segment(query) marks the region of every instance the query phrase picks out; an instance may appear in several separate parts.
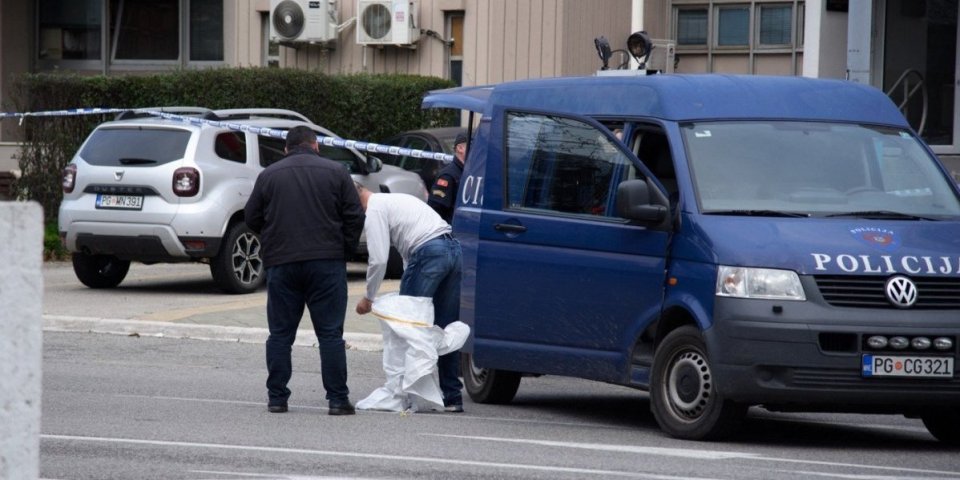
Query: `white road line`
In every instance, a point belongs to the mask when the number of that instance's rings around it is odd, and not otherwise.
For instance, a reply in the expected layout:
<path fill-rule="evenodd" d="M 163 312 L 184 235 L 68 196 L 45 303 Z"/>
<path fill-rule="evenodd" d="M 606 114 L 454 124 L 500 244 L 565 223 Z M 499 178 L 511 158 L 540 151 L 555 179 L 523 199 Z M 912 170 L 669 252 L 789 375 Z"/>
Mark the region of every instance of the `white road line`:
<path fill-rule="evenodd" d="M 693 450 L 685 448 L 672 448 L 603 444 L 524 439 L 518 439 L 495 437 L 467 436 L 448 434 L 421 434 L 428 436 L 511 443 L 517 443 L 558 447 L 628 453 L 645 454 L 707 460 L 718 460 L 734 458 L 747 458 L 760 457 L 759 454 L 705 450 Z"/>
<path fill-rule="evenodd" d="M 511 463 L 475 461 L 460 459 L 452 459 L 380 454 L 307 449 L 206 443 L 118 438 L 43 434 L 40 439 L 81 442 L 139 445 L 166 447 L 181 447 L 195 449 L 199 448 L 270 453 L 281 453 L 339 457 L 426 463 L 463 466 L 470 466 L 501 469 L 523 470 L 599 476 L 609 476 L 661 480 L 691 479 L 692 477 L 621 471 Z"/>
<path fill-rule="evenodd" d="M 699 450 L 678 449 L 657 447 L 631 446 L 587 443 L 548 441 L 544 440 L 441 434 L 421 434 L 421 435 L 495 442 L 528 444 L 569 448 L 583 449 L 680 457 L 711 460 L 742 459 L 757 461 L 814 465 L 873 470 L 956 476 L 960 475 L 960 471 L 949 471 L 848 463 L 771 457 L 767 457 L 760 454 L 745 452 Z"/>
<path fill-rule="evenodd" d="M 428 415 L 432 418 L 442 417 L 472 420 L 479 420 L 487 423 L 492 422 L 498 422 L 514 424 L 524 424 L 558 426 L 581 428 L 623 430 L 635 430 L 634 427 L 613 426 L 605 424 L 578 422 L 567 422 L 547 421 L 500 417 L 486 417 L 468 414 L 449 415 L 442 412 L 423 412 L 416 415 Z M 181 401 L 208 403 L 215 403 L 245 405 L 266 405 L 262 402 L 195 398 L 185 397 L 146 395 L 126 394 L 114 394 L 115 397 Z M 290 408 L 326 410 L 326 408 L 306 405 L 289 404 Z M 399 415 L 399 412 L 394 412 L 371 410 L 360 410 L 365 413 L 374 413 L 388 415 Z"/>
<path fill-rule="evenodd" d="M 814 476 L 836 478 L 852 480 L 929 480 L 932 478 L 927 476 L 921 477 L 910 477 L 882 475 L 852 474 L 831 473 L 808 471 L 778 470 L 783 473 L 800 474 Z M 949 480 L 942 477 L 937 477 L 937 480 Z M 950 477 L 955 479 L 959 477 Z"/>

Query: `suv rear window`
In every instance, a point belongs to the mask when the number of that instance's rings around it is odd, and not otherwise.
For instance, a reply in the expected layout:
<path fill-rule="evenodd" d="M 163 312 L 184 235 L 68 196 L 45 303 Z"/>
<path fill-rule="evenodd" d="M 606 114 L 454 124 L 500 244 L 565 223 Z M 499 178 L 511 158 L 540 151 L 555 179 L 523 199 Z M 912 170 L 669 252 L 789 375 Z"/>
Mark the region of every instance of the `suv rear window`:
<path fill-rule="evenodd" d="M 155 166 L 184 158 L 187 145 L 193 132 L 184 130 L 137 128 L 106 128 L 95 130 L 79 154 L 89 164 L 101 166 Z"/>

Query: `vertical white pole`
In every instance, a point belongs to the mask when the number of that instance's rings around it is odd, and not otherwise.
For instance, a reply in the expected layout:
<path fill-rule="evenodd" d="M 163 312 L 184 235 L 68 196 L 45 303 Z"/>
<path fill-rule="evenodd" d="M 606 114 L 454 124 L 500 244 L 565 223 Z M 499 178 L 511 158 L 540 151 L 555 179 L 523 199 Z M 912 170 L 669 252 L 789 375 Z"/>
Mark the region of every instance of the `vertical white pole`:
<path fill-rule="evenodd" d="M 645 0 L 632 0 L 631 29 L 630 33 L 645 30 L 644 23 L 644 6 Z M 630 70 L 636 70 L 640 64 L 636 60 L 631 57 L 630 64 Z"/>
<path fill-rule="evenodd" d="M 847 78 L 851 81 L 868 85 L 872 84 L 871 68 L 873 55 L 872 34 L 873 8 L 873 0 L 849 0 L 847 55 Z"/>
<path fill-rule="evenodd" d="M 42 300 L 43 286 L 42 275 L 43 213 L 39 204 L 32 202 L 0 202 L 0 257 L 5 262 L 0 280 L 0 480 L 37 479 L 39 475 L 39 442 L 41 407 L 42 317 Z"/>

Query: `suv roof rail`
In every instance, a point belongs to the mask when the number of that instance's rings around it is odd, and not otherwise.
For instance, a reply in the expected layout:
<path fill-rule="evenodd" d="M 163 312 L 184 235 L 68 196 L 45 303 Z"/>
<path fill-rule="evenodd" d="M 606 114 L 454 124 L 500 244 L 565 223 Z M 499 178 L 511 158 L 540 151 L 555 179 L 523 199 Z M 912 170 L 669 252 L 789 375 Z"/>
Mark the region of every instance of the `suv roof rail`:
<path fill-rule="evenodd" d="M 147 107 L 128 110 L 117 114 L 114 120 L 125 120 L 137 118 L 152 117 L 147 111 L 158 111 L 175 114 L 204 114 L 212 110 L 204 107 L 186 106 L 163 106 L 161 107 Z"/>
<path fill-rule="evenodd" d="M 309 123 L 313 123 L 309 118 L 295 111 L 284 109 L 258 108 L 246 108 L 242 109 L 225 109 L 205 112 L 204 118 L 214 120 L 243 119 L 248 119 L 258 117 L 275 118 L 301 121 Z"/>

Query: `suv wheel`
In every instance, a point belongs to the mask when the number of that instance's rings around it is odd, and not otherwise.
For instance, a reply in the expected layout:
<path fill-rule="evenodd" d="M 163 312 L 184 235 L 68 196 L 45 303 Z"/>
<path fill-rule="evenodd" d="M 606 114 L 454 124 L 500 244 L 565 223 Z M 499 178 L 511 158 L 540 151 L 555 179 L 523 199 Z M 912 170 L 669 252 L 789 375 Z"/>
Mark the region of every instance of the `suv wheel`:
<path fill-rule="evenodd" d="M 264 282 L 264 269 L 261 257 L 261 246 L 259 237 L 241 221 L 230 226 L 221 245 L 219 253 L 211 259 L 210 267 L 214 281 L 220 288 L 229 293 L 242 294 L 255 292 Z"/>
<path fill-rule="evenodd" d="M 72 263 L 77 278 L 85 285 L 91 288 L 114 288 L 122 282 L 129 270 L 130 262 L 125 260 L 121 260 L 113 256 L 105 255 L 90 255 L 78 252 L 72 254 Z"/>

